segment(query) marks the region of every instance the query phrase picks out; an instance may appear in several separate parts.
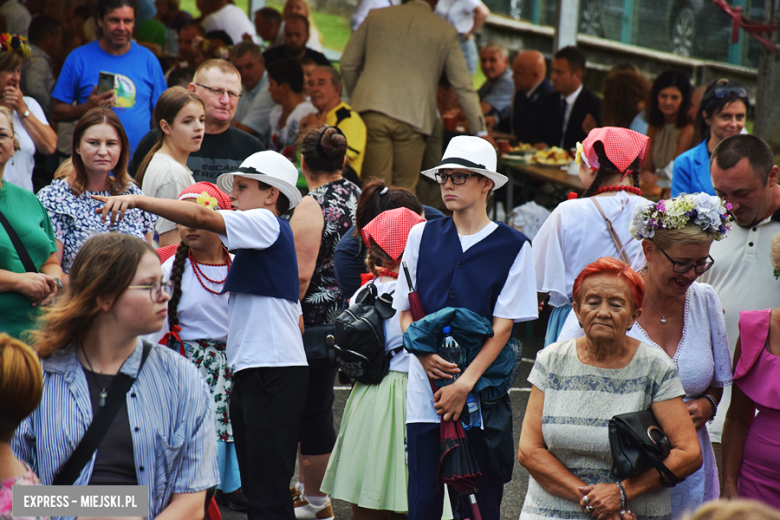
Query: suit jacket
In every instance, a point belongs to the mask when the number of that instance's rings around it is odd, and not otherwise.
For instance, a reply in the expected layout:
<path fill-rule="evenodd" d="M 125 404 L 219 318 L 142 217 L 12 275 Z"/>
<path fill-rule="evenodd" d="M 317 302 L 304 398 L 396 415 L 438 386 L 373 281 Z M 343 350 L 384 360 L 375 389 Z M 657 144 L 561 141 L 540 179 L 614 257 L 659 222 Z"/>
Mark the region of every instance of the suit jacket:
<path fill-rule="evenodd" d="M 710 155 L 708 151 L 708 139 L 704 139 L 699 145 L 681 154 L 674 160 L 671 190 L 671 196 L 676 197 L 684 193 L 688 194 L 702 192 L 712 195 L 716 195 L 712 183 L 710 168 Z"/>
<path fill-rule="evenodd" d="M 521 141 L 532 143 L 544 142 L 551 146 L 561 146 L 561 94 L 554 92 L 550 92 L 542 97 L 526 122 L 520 129 L 517 135 Z M 583 142 L 587 135 L 582 128 L 582 122 L 589 113 L 595 119 L 597 126 L 601 126 L 601 99 L 592 92 L 583 88 L 576 100 L 572 108 L 563 141 L 563 148 L 567 150 L 575 147 L 577 142 Z"/>
<path fill-rule="evenodd" d="M 512 102 L 512 106 L 510 110 L 510 117 L 506 119 L 500 120 L 496 126 L 496 130 L 514 135 L 518 135 L 521 128 L 531 114 L 537 102 L 545 95 L 554 89 L 548 80 L 544 79 L 533 92 L 529 98 L 524 91 L 515 91 Z"/>
<path fill-rule="evenodd" d="M 413 1 L 399 6 L 371 10 L 365 20 L 352 35 L 343 52 L 340 64 L 342 78 L 352 106 L 357 112 L 376 111 L 408 124 L 421 134 L 430 135 L 436 119 L 436 93 L 439 80 L 444 72 L 453 88 L 473 134 L 485 129 L 478 98 L 463 54 L 458 43 L 456 29 L 433 12 L 427 2 Z"/>

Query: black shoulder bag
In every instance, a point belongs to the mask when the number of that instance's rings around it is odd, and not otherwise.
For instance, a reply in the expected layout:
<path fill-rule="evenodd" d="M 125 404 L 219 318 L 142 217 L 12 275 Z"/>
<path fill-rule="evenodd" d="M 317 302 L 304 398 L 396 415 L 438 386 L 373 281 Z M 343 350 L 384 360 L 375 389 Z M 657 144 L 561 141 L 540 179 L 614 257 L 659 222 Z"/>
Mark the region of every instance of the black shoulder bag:
<path fill-rule="evenodd" d="M 26 272 L 33 273 L 39 273 L 26 249 L 13 228 L 2 212 L 0 212 L 0 222 L 4 228 L 16 250 L 18 256 Z"/>
<path fill-rule="evenodd" d="M 60 469 L 53 481 L 53 485 L 73 485 L 103 440 L 109 428 L 117 414 L 129 391 L 136 379 L 120 372 L 114 378 L 108 389 L 108 397 L 104 406 L 99 409 L 87 431 L 70 457 Z M 153 346 L 150 342 L 143 341 L 143 352 L 138 372 L 139 375 Z"/>
<path fill-rule="evenodd" d="M 652 411 L 648 409 L 644 411 L 623 414 L 614 416 L 608 423 L 608 434 L 613 460 L 612 476 L 621 481 L 640 474 L 653 467 L 657 470 L 660 476 L 661 484 L 665 487 L 673 487 L 686 479 L 676 476 L 663 462 L 672 450 L 670 442 L 659 425 Z"/>

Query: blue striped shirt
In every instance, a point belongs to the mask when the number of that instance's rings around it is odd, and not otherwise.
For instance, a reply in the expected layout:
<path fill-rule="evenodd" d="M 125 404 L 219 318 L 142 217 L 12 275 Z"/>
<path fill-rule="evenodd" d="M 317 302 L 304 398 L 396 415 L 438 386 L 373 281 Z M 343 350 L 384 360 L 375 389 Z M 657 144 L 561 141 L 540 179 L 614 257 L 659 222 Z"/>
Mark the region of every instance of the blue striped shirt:
<path fill-rule="evenodd" d="M 170 502 L 173 494 L 193 493 L 205 490 L 218 484 L 219 478 L 216 451 L 216 435 L 210 391 L 196 367 L 184 357 L 164 347 L 155 346 L 151 351 L 141 372 L 126 397 L 138 484 L 149 486 L 149 519 L 155 518 Z M 86 377 L 71 345 L 54 352 L 50 358 L 43 360 L 44 384 L 43 396 L 40 406 L 21 423 L 12 441 L 12 448 L 17 457 L 29 464 L 44 485 L 51 485 L 56 474 L 73 452 L 92 422 L 92 407 Z M 135 350 L 119 371 L 131 376 L 138 374 L 143 344 L 139 339 Z M 92 476 L 95 455 L 76 480 L 75 485 L 87 485 Z"/>

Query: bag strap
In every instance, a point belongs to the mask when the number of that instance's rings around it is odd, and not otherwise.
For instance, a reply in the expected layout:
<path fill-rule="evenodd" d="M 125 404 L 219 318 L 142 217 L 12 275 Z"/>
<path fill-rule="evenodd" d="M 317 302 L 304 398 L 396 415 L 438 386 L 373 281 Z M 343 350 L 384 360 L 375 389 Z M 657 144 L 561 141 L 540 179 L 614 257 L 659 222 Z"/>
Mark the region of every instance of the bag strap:
<path fill-rule="evenodd" d="M 73 485 L 103 440 L 109 428 L 126 398 L 126 396 L 136 379 L 120 372 L 114 378 L 108 390 L 108 398 L 104 406 L 99 409 L 86 433 L 72 454 L 54 478 L 53 485 Z M 143 341 L 143 352 L 138 372 L 139 375 L 153 346 L 150 342 Z"/>
<path fill-rule="evenodd" d="M 10 223 L 0 210 L 0 222 L 4 228 L 16 250 L 18 256 L 26 272 L 31 273 L 38 273 L 38 270 L 35 266 L 29 254 L 13 228 Z"/>
<path fill-rule="evenodd" d="M 605 221 L 608 231 L 619 254 L 622 261 L 630 266 L 630 260 L 619 237 L 614 229 L 612 222 L 606 215 L 602 208 L 595 198 L 590 197 L 590 199 L 596 207 L 602 217 Z"/>

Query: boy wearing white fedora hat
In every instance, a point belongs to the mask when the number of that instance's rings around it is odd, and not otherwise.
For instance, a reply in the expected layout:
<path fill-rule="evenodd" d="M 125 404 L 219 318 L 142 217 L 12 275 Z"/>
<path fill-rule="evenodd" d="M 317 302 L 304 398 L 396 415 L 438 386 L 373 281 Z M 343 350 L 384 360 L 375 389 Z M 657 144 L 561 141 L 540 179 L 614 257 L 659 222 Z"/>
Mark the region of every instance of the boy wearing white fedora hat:
<path fill-rule="evenodd" d="M 227 355 L 234 374 L 229 408 L 243 491 L 250 504 L 248 519 L 295 519 L 289 486 L 294 470 L 300 425 L 308 383 L 308 367 L 302 340 L 302 326 L 297 261 L 291 228 L 279 215 L 300 203 L 302 196 L 296 187 L 297 169 L 283 156 L 270 150 L 249 156 L 235 172 L 222 174 L 216 181 L 220 189 L 229 194 L 234 211 L 215 211 L 190 202 L 140 196 L 94 197 L 106 204 L 100 211 L 104 218 L 121 219 L 128 208 L 139 208 L 186 226 L 218 233 L 227 249 L 237 250 L 222 291 L 230 292 Z"/>
<path fill-rule="evenodd" d="M 530 241 L 523 235 L 505 224 L 493 222 L 487 216 L 487 200 L 489 193 L 507 182 L 507 177 L 496 172 L 496 152 L 486 140 L 472 136 L 458 136 L 451 140 L 438 167 L 421 173 L 439 182 L 444 203 L 454 216 L 418 224 L 411 230 L 403 257 L 427 314 L 448 307 L 467 308 L 491 321 L 494 335 L 486 339 L 480 352 L 462 374 L 456 365 L 435 354 L 411 358 L 407 394 L 407 433 L 409 484 L 409 520 L 441 518 L 444 492 L 437 479 L 440 420 L 458 420 L 471 391 L 483 373 L 494 361 L 512 334 L 514 323 L 536 319 L 538 314 L 535 280 Z M 487 434 L 483 424 L 475 425 L 466 431 L 481 473 L 477 500 L 483 520 L 499 520 L 504 483 L 510 480 L 514 456 L 511 437 L 511 421 L 502 425 L 492 424 Z M 393 305 L 399 312 L 403 331 L 412 323 L 406 278 L 400 276 Z M 496 403 L 480 403 L 482 417 L 496 416 L 511 417 L 511 406 L 507 395 Z M 452 379 L 457 374 L 456 381 L 433 394 L 428 379 Z M 504 414 L 492 414 L 496 407 L 502 407 Z"/>

